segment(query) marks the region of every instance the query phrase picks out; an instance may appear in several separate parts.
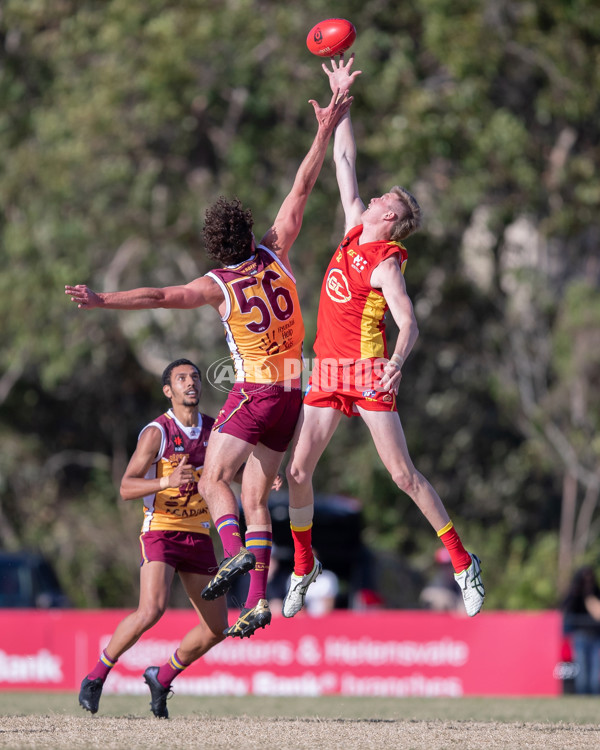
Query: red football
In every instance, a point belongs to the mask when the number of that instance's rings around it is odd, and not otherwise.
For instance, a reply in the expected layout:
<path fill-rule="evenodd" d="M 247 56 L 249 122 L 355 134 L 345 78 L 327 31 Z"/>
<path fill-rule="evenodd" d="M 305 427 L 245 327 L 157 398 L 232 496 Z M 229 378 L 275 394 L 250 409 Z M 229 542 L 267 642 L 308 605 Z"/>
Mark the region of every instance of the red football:
<path fill-rule="evenodd" d="M 332 57 L 340 54 L 348 49 L 353 43 L 356 37 L 356 30 L 353 24 L 347 20 L 339 18 L 332 18 L 320 22 L 312 28 L 307 37 L 307 46 L 310 52 L 318 56 L 325 57 Z"/>

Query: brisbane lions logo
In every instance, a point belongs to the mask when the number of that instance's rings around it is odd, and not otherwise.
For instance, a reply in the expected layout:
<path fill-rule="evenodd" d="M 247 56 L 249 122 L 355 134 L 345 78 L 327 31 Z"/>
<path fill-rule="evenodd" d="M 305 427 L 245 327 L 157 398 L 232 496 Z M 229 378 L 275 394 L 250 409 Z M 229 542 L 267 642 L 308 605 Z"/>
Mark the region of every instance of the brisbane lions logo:
<path fill-rule="evenodd" d="M 335 303 L 347 303 L 351 298 L 348 282 L 342 271 L 340 269 L 334 268 L 329 271 L 325 286 L 328 295 Z"/>

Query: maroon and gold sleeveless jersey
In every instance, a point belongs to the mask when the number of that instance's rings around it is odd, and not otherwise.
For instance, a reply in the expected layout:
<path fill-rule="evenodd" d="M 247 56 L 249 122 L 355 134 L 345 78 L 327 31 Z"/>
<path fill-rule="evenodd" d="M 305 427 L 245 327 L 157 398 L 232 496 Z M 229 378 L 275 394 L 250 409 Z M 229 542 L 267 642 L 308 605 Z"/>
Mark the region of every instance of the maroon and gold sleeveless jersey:
<path fill-rule="evenodd" d="M 362 224 L 350 230 L 339 245 L 327 269 L 322 286 L 318 312 L 317 331 L 314 349 L 319 360 L 331 358 L 348 362 L 388 356 L 385 335 L 385 315 L 388 307 L 381 290 L 371 287 L 370 278 L 376 266 L 389 257 L 398 255 L 403 274 L 407 259 L 407 251 L 400 243 L 385 241 L 358 243 L 362 230 Z"/>
<path fill-rule="evenodd" d="M 226 307 L 222 320 L 226 334 L 226 338 L 235 367 L 236 380 L 263 383 L 275 383 L 299 377 L 303 366 L 302 351 L 304 328 L 294 277 L 280 262 L 275 254 L 263 246 L 258 246 L 255 254 L 249 259 L 237 265 L 211 271 L 207 275 L 217 282 L 224 294 Z"/>
<path fill-rule="evenodd" d="M 149 479 L 171 475 L 184 456 L 188 456 L 188 464 L 194 468 L 194 481 L 176 488 L 167 488 L 144 498 L 144 519 L 142 531 L 185 531 L 209 534 L 210 518 L 205 501 L 198 492 L 198 480 L 202 472 L 209 436 L 215 419 L 203 414 L 198 414 L 198 427 L 186 427 L 179 422 L 170 408 L 166 413 L 144 427 L 140 434 L 150 427 L 158 427 L 162 436 L 160 448 L 156 457 L 145 477 Z"/>

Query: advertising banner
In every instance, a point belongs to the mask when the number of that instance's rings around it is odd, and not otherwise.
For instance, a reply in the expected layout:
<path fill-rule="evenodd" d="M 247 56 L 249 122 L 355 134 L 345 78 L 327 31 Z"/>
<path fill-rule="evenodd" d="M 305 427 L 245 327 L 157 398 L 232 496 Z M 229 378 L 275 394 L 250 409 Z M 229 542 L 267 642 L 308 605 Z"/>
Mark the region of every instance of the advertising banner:
<path fill-rule="evenodd" d="M 226 639 L 180 675 L 175 682 L 178 694 L 213 695 L 317 696 L 331 694 L 354 696 L 473 696 L 558 695 L 562 685 L 553 675 L 562 644 L 560 615 L 556 612 L 485 612 L 472 619 L 452 614 L 415 611 L 379 611 L 359 614 L 340 610 L 318 619 L 301 614 L 290 620 L 274 616 L 271 625 L 247 639 Z M 83 677 L 92 669 L 116 626 L 129 611 L 13 610 L 0 610 L 0 690 L 46 690 L 77 691 Z M 194 611 L 171 610 L 120 659 L 108 678 L 103 693 L 144 694 L 148 691 L 141 675 L 147 666 L 163 664 L 176 649 L 183 635 L 197 623 Z M 230 612 L 231 623 L 237 613 Z"/>

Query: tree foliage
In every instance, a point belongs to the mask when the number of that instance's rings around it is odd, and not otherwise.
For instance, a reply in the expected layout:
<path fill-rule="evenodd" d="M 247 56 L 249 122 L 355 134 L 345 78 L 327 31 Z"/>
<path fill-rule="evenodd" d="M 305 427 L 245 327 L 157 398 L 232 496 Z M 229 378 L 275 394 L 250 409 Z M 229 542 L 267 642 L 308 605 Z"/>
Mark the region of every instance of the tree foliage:
<path fill-rule="evenodd" d="M 0 190 L 3 272 L 0 278 L 0 543 L 5 547 L 38 546 L 57 562 L 62 579 L 78 605 L 130 603 L 136 583 L 130 581 L 139 508 L 118 503 L 116 486 L 140 427 L 164 407 L 156 377 L 171 358 L 188 355 L 204 368 L 227 353 L 215 311 L 79 312 L 64 298 L 63 284 L 85 282 L 100 290 L 187 282 L 211 268 L 200 242 L 204 209 L 219 195 L 235 195 L 252 208 L 257 235 L 267 229 L 316 130 L 309 99 L 328 100 L 327 80 L 303 43 L 307 32 L 324 14 L 316 0 L 297 5 L 245 0 L 108 0 L 5 0 L 0 11 Z M 469 546 L 480 547 L 491 607 L 551 606 L 556 600 L 558 575 L 598 551 L 600 469 L 599 284 L 600 9 L 590 0 L 546 0 L 540 3 L 425 0 L 421 3 L 349 2 L 329 4 L 327 14 L 349 17 L 357 27 L 356 66 L 364 72 L 354 88 L 353 120 L 359 149 L 358 178 L 364 200 L 400 183 L 413 190 L 426 212 L 425 229 L 408 242 L 407 282 L 422 334 L 406 366 L 398 406 L 413 459 L 438 490 Z M 359 420 L 341 426 L 316 471 L 318 489 L 355 495 L 364 502 L 367 540 L 373 548 L 402 555 L 425 572 L 436 541 L 425 521 L 387 476 Z M 307 354 L 312 343 L 320 278 L 342 228 L 333 168 L 327 163 L 313 192 L 293 257 L 307 324 Z M 505 583 L 511 564 L 544 580 L 507 599 Z M 206 385 L 203 408 L 215 414 L 224 396 Z"/>

